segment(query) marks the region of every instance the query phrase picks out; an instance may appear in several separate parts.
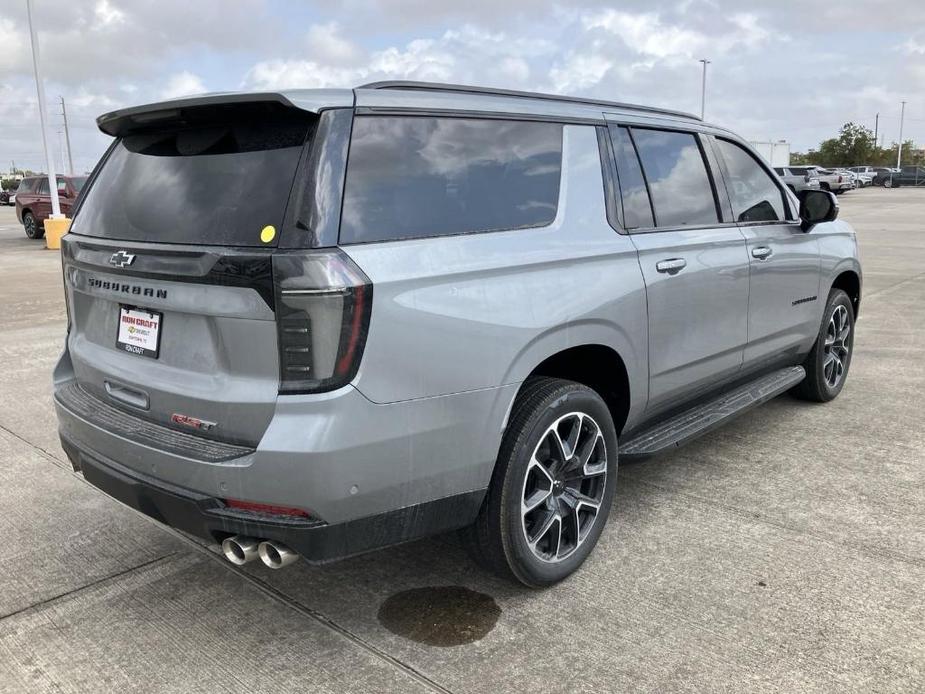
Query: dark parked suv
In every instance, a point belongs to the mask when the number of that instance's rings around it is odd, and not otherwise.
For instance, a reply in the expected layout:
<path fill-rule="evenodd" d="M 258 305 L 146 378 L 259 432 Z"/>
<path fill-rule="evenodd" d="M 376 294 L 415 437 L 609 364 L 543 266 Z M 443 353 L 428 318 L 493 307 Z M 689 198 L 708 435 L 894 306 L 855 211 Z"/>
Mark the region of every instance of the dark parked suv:
<path fill-rule="evenodd" d="M 44 222 L 51 214 L 52 209 L 47 176 L 23 178 L 16 193 L 16 214 L 27 236 L 32 239 L 40 239 L 44 237 Z M 87 176 L 56 176 L 61 213 L 68 217 L 79 194 L 87 180 Z"/>
<path fill-rule="evenodd" d="M 456 86 L 398 82 L 348 89 L 212 95 L 116 111 L 98 118 L 99 127 L 115 140 L 89 182 L 62 243 L 68 326 L 65 348 L 54 374 L 54 395 L 64 451 L 89 482 L 152 518 L 218 543 L 235 565 L 255 560 L 277 569 L 299 557 L 319 563 L 457 528 L 480 563 L 530 586 L 549 585 L 577 569 L 595 546 L 614 502 L 618 461 L 664 453 L 786 390 L 819 403 L 836 398 L 847 380 L 862 285 L 855 233 L 839 219 L 834 194 L 817 190 L 794 195 L 745 141 L 729 131 L 682 113 L 626 104 Z"/>

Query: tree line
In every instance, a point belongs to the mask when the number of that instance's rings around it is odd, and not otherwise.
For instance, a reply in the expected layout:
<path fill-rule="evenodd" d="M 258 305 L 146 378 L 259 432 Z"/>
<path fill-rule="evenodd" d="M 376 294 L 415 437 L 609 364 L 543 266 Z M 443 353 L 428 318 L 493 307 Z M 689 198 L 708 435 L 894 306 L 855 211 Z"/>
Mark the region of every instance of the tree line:
<path fill-rule="evenodd" d="M 823 141 L 819 146 L 804 153 L 795 152 L 791 154 L 791 163 L 795 165 L 815 164 L 830 167 L 846 167 L 863 165 L 872 166 L 895 167 L 897 160 L 897 146 L 895 142 L 889 147 L 879 147 L 873 132 L 865 126 L 849 122 L 842 126 L 837 136 Z M 913 140 L 905 140 L 902 147 L 902 165 L 922 164 L 925 157 L 925 151 L 916 148 Z"/>

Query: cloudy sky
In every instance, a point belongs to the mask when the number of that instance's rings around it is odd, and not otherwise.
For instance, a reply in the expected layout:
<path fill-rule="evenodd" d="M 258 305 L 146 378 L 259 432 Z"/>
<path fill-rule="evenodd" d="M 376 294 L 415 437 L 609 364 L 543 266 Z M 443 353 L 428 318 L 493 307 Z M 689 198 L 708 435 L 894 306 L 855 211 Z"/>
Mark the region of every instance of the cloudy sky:
<path fill-rule="evenodd" d="M 62 162 L 59 95 L 66 99 L 76 168 L 90 169 L 108 142 L 94 127 L 94 117 L 114 108 L 199 92 L 294 87 L 349 86 L 383 78 L 432 80 L 586 95 L 700 111 L 700 57 L 712 59 L 708 80 L 707 119 L 727 126 L 752 139 L 788 139 L 797 150 L 813 146 L 850 120 L 873 127 L 876 112 L 887 143 L 898 138 L 900 101 L 907 100 L 905 136 L 925 144 L 925 3 L 920 0 L 845 0 L 837 2 L 710 0 L 644 0 L 556 2 L 549 0 L 171 0 L 34 0 L 56 160 Z M 24 0 L 3 0 L 0 4 L 0 172 L 11 166 L 43 168 Z"/>

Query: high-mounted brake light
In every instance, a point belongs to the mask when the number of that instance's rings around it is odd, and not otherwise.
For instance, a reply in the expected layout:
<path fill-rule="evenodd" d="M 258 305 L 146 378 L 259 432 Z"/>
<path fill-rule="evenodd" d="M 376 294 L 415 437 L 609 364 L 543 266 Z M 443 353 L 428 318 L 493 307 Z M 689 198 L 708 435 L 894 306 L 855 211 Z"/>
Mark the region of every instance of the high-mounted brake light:
<path fill-rule="evenodd" d="M 299 253 L 280 253 L 273 256 L 280 365 L 280 393 L 309 393 L 333 390 L 350 382 L 357 372 L 365 343 L 372 300 L 372 284 L 348 256 L 337 248 Z"/>

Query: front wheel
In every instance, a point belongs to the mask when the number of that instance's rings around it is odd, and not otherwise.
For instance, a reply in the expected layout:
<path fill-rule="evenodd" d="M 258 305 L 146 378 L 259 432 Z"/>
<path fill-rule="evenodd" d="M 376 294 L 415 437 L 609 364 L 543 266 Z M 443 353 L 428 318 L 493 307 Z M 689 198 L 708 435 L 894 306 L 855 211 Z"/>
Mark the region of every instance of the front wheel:
<path fill-rule="evenodd" d="M 596 392 L 578 383 L 559 379 L 540 377 L 529 379 L 518 396 L 504 437 L 489 491 L 475 524 L 463 532 L 464 541 L 481 565 L 530 587 L 544 587 L 560 581 L 579 568 L 594 548 L 608 517 L 614 494 L 617 468 L 617 436 L 608 407 Z"/>
<path fill-rule="evenodd" d="M 807 374 L 805 379 L 795 387 L 794 394 L 803 399 L 818 402 L 827 402 L 838 396 L 846 381 L 853 351 L 854 325 L 854 312 L 852 302 L 843 290 L 833 289 L 829 295 L 821 327 L 815 344 L 803 364 Z"/>
<path fill-rule="evenodd" d="M 37 221 L 34 215 L 30 211 L 23 214 L 23 225 L 26 236 L 31 239 L 41 239 L 44 235 L 44 230 L 40 229 Z"/>

